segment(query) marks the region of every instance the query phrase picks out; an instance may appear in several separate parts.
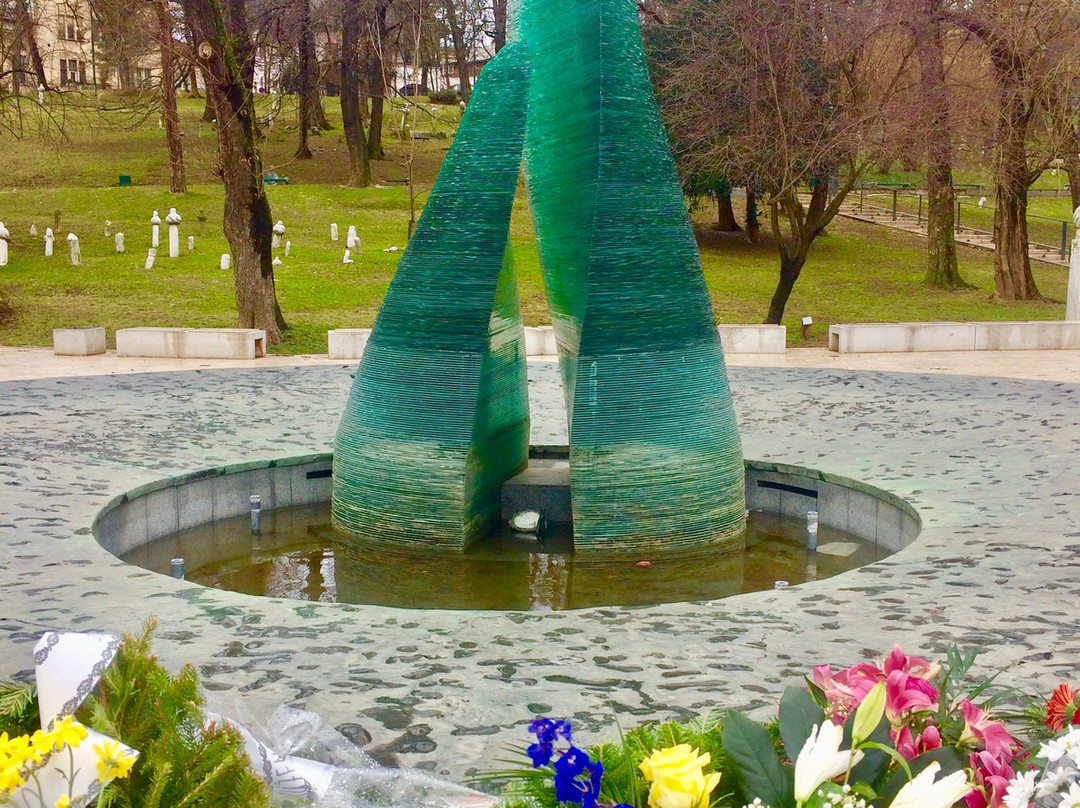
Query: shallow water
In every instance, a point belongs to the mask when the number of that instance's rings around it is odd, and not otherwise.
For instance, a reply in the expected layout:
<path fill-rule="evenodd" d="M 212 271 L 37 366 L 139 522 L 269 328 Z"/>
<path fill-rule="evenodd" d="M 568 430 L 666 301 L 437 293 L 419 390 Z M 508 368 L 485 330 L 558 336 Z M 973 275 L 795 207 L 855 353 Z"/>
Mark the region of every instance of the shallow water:
<path fill-rule="evenodd" d="M 262 512 L 260 534 L 252 534 L 247 515 L 204 525 L 152 542 L 124 556 L 124 561 L 167 575 L 171 558 L 184 557 L 187 579 L 207 586 L 256 595 L 302 600 L 381 605 L 408 608 L 523 610 L 558 610 L 610 605 L 644 605 L 669 602 L 712 600 L 744 592 L 773 588 L 778 580 L 793 584 L 827 577 L 882 558 L 888 551 L 822 525 L 816 552 L 807 552 L 805 524 L 800 520 L 763 513 L 751 513 L 743 549 L 719 553 L 602 560 L 574 555 L 569 536 L 546 536 L 541 542 L 507 533 L 465 554 L 409 554 L 345 540 L 332 527 L 328 503 Z"/>

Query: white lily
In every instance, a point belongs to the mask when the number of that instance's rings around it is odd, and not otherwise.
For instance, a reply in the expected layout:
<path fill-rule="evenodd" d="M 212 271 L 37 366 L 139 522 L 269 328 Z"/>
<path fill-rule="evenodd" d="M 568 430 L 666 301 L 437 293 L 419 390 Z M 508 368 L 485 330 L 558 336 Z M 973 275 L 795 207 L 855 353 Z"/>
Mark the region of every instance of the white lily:
<path fill-rule="evenodd" d="M 948 808 L 972 790 L 964 771 L 957 771 L 935 782 L 935 778 L 941 767 L 937 762 L 932 762 L 912 780 L 904 785 L 891 803 L 890 808 Z"/>
<path fill-rule="evenodd" d="M 794 794 L 797 804 L 801 805 L 811 798 L 821 784 L 845 772 L 863 758 L 863 751 L 839 750 L 843 739 L 843 727 L 827 721 L 813 727 L 811 734 L 798 754 L 795 764 L 794 775 Z"/>

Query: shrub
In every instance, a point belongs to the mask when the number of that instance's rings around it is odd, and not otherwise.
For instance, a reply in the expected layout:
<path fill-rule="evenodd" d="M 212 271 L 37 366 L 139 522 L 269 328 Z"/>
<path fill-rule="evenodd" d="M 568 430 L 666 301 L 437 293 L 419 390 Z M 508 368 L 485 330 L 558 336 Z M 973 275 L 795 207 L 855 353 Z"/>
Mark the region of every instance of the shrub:
<path fill-rule="evenodd" d="M 436 91 L 430 94 L 429 101 L 436 104 L 455 104 L 459 102 L 460 98 L 458 91 L 452 88 Z"/>

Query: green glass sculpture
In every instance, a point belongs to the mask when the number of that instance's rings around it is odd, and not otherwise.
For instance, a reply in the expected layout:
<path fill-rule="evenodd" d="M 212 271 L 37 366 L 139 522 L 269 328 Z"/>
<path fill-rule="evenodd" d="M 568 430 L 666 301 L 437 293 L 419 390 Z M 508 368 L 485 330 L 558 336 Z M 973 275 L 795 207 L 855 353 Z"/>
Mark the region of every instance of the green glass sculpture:
<path fill-rule="evenodd" d="M 504 256 L 510 213 L 521 155 L 558 346 L 568 417 L 575 550 L 584 553 L 675 551 L 736 543 L 744 527 L 744 476 L 741 450 L 720 343 L 686 208 L 648 78 L 634 4 L 625 0 L 524 0 L 511 9 L 513 41 L 485 69 L 421 220 L 383 304 L 339 429 L 335 451 L 333 512 L 336 524 L 351 533 L 388 543 L 465 547 L 489 529 L 498 512 L 498 487 L 527 463 L 528 415 L 521 326 L 513 274 Z"/>
<path fill-rule="evenodd" d="M 334 456 L 332 512 L 335 524 L 349 534 L 404 546 L 463 548 L 489 531 L 498 513 L 500 485 L 527 465 L 529 429 L 524 339 L 515 279 L 506 248 L 511 210 L 518 183 L 524 131 L 527 71 L 523 44 L 505 47 L 486 69 L 386 296 L 364 353 L 337 433 Z"/>

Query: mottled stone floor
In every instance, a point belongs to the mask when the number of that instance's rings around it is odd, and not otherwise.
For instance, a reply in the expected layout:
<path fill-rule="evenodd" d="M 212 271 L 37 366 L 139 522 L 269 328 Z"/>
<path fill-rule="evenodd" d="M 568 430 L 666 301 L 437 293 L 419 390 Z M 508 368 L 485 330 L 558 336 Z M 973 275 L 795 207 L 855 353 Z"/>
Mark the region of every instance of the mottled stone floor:
<path fill-rule="evenodd" d="M 282 703 L 306 706 L 336 725 L 360 724 L 373 736 L 368 748 L 382 760 L 463 778 L 524 741 L 524 723 L 538 713 L 574 718 L 587 742 L 647 718 L 688 717 L 710 708 L 766 707 L 817 663 L 852 664 L 897 644 L 939 659 L 950 644 L 982 649 L 979 671 L 1001 671 L 1001 682 L 1049 689 L 1063 678 L 1080 679 L 1080 458 L 1080 384 L 814 369 L 732 368 L 731 375 L 747 456 L 813 467 L 860 479 L 906 498 L 921 512 L 925 530 L 915 544 L 885 561 L 828 580 L 714 602 L 543 614 L 418 611 L 277 601 L 210 590 L 126 566 L 102 550 L 89 534 L 94 515 L 112 496 L 151 480 L 211 466 L 329 450 L 350 381 L 350 367 L 236 369 L 2 382 L 0 390 L 0 677 L 30 672 L 32 645 L 44 629 L 130 631 L 153 614 L 159 621 L 157 649 L 167 665 L 196 664 L 215 707 L 255 717 Z M 554 364 L 533 361 L 534 442 L 553 442 L 562 434 Z"/>

